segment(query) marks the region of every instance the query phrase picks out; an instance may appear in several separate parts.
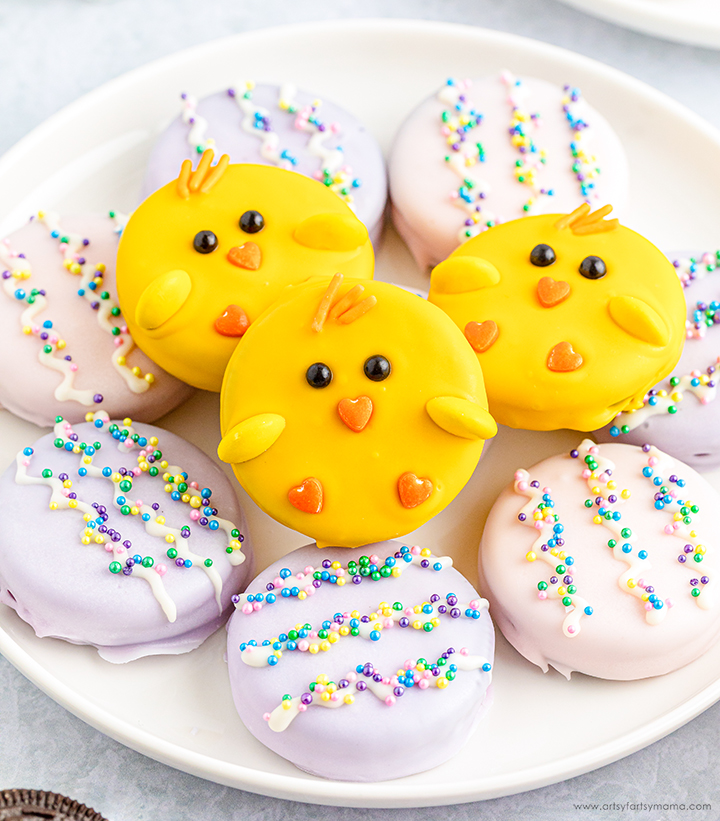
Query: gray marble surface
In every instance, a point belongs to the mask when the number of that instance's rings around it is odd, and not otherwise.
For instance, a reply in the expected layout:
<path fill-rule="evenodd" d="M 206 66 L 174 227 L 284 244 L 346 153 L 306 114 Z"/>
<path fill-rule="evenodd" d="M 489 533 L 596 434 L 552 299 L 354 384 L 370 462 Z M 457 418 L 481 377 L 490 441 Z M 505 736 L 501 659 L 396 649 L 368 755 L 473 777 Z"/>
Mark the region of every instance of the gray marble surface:
<path fill-rule="evenodd" d="M 158 57 L 218 36 L 284 23 L 359 17 L 423 18 L 465 23 L 526 35 L 579 52 L 609 64 L 657 87 L 720 127 L 720 52 L 666 42 L 604 23 L 551 0 L 265 0 L 255 3 L 239 0 L 49 0 L 0 0 L 0 154 L 58 109 L 106 81 Z M 84 724 L 34 687 L 4 659 L 0 658 L 0 788 L 21 787 L 59 791 L 86 803 L 114 821 L 148 821 L 158 819 L 339 819 L 423 819 L 531 819 L 535 820 L 634 819 L 641 821 L 720 818 L 720 704 L 652 746 L 603 769 L 534 792 L 472 804 L 415 810 L 337 809 L 271 799 L 216 785 L 168 768 L 124 747 Z M 639 804 L 711 804 L 712 810 L 632 809 Z M 632 803 L 621 810 L 579 810 L 577 803 Z"/>

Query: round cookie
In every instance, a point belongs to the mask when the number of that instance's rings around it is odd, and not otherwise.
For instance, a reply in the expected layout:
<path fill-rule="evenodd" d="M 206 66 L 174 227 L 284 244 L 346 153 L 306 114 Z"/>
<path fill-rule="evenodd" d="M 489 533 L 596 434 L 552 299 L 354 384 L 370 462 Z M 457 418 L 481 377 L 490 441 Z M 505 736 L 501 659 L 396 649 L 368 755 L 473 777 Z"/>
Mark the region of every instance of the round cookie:
<path fill-rule="evenodd" d="M 58 414 L 73 422 L 81 422 L 87 413 L 101 407 L 111 415 L 153 421 L 188 399 L 193 390 L 167 374 L 136 347 L 115 300 L 115 262 L 120 222 L 113 218 L 91 214 L 58 218 L 53 212 L 42 212 L 23 227 L 0 242 L 0 270 L 3 276 L 0 297 L 0 343 L 7 354 L 0 359 L 0 403 L 11 412 L 40 426 L 50 426 Z"/>
<path fill-rule="evenodd" d="M 119 663 L 154 654 L 177 654 L 195 649 L 228 618 L 232 595 L 243 589 L 253 570 L 244 516 L 231 485 L 219 467 L 194 446 L 171 433 L 149 425 L 110 421 L 101 411 L 91 421 L 74 427 L 60 418 L 53 431 L 22 451 L 0 480 L 0 601 L 16 610 L 40 637 L 50 636 L 78 644 L 93 644 L 105 660 Z"/>
<path fill-rule="evenodd" d="M 227 366 L 221 397 L 221 460 L 232 464 L 237 478 L 252 498 L 274 519 L 316 540 L 320 546 L 356 547 L 411 532 L 444 508 L 466 484 L 479 460 L 485 439 L 494 435 L 497 427 L 487 411 L 482 372 L 473 351 L 448 316 L 425 300 L 391 284 L 373 281 L 343 283 L 339 274 L 330 283 L 310 283 L 287 289 L 285 296 L 252 325 Z M 248 389 L 248 374 L 253 374 L 252 389 Z"/>
<path fill-rule="evenodd" d="M 131 216 L 121 238 L 117 264 L 119 299 L 133 336 L 144 351 L 170 373 L 199 388 L 219 392 L 226 365 L 237 344 L 252 322 L 279 297 L 285 287 L 315 278 L 330 279 L 338 270 L 355 277 L 373 277 L 374 256 L 367 230 L 340 198 L 323 186 L 299 174 L 266 165 L 230 164 L 226 154 L 213 166 L 213 151 L 207 150 L 193 172 L 191 160 L 185 160 L 179 177 L 148 197 Z"/>
<path fill-rule="evenodd" d="M 381 781 L 421 772 L 442 763 L 459 751 L 472 733 L 490 700 L 489 688 L 494 649 L 494 630 L 485 603 L 462 575 L 452 568 L 452 559 L 434 557 L 429 550 L 384 541 L 352 551 L 308 545 L 288 555 L 261 573 L 238 600 L 228 627 L 228 667 L 235 706 L 249 731 L 269 748 L 311 774 L 351 781 Z"/>
<path fill-rule="evenodd" d="M 682 356 L 669 377 L 654 386 L 644 397 L 639 409 L 621 413 L 608 425 L 594 434 L 601 441 L 619 441 L 638 446 L 650 441 L 662 450 L 700 470 L 709 470 L 720 466 L 720 405 L 717 401 L 717 371 L 720 364 L 720 332 L 714 329 L 720 322 L 720 284 L 716 272 L 720 252 L 695 255 L 683 254 L 669 255 L 683 285 L 687 306 L 685 341 Z"/>
<path fill-rule="evenodd" d="M 641 402 L 646 390 L 670 372 L 680 356 L 685 332 L 685 305 L 679 280 L 669 260 L 650 242 L 613 219 L 603 219 L 612 209 L 609 205 L 592 213 L 586 203 L 570 214 L 527 217 L 498 225 L 470 240 L 432 271 L 429 300 L 444 310 L 465 333 L 483 369 L 490 410 L 499 424 L 539 431 L 563 428 L 594 430 L 611 420 L 618 412 Z"/>
<path fill-rule="evenodd" d="M 178 168 L 185 158 L 193 159 L 208 148 L 228 154 L 232 163 L 262 163 L 292 170 L 319 181 L 345 201 L 367 227 L 373 244 L 379 242 L 387 193 L 385 164 L 377 141 L 359 120 L 338 105 L 298 89 L 292 84 L 275 85 L 241 82 L 236 87 L 198 100 L 190 95 L 182 94 L 182 112 L 159 137 L 151 152 L 142 188 L 142 198 L 146 197 L 176 177 Z"/>
<path fill-rule="evenodd" d="M 536 78 L 517 79 L 508 72 L 478 80 L 447 81 L 441 90 L 423 102 L 409 115 L 396 136 L 389 161 L 389 173 L 393 221 L 421 268 L 433 267 L 462 243 L 493 225 L 528 215 L 569 211 L 586 201 L 594 207 L 611 202 L 621 209 L 627 197 L 627 162 L 619 139 L 602 115 L 588 104 L 578 88 L 560 87 Z"/>
<path fill-rule="evenodd" d="M 7 821 L 109 821 L 104 816 L 76 800 L 60 794 L 37 790 L 15 789 L 5 790 L 0 793 L 0 817 Z"/>
<path fill-rule="evenodd" d="M 648 445 L 642 448 L 621 444 L 596 445 L 587 439 L 577 449 L 516 472 L 514 483 L 503 491 L 491 511 L 484 530 L 479 560 L 482 589 L 489 601 L 495 621 L 505 637 L 523 656 L 546 671 L 550 665 L 568 678 L 575 671 L 606 679 L 629 680 L 665 674 L 690 662 L 707 650 L 720 636 L 720 609 L 717 602 L 715 571 L 719 544 L 714 517 L 720 503 L 717 492 L 691 468 Z"/>

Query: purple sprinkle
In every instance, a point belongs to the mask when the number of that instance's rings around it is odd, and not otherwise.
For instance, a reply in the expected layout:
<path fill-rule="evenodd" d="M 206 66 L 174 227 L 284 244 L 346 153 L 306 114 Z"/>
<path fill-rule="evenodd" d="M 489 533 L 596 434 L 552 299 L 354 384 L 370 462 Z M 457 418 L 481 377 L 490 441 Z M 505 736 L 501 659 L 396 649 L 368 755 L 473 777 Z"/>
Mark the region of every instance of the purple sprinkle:
<path fill-rule="evenodd" d="M 357 691 L 364 691 L 368 688 L 366 683 L 362 681 L 358 681 L 355 686 Z"/>
<path fill-rule="evenodd" d="M 93 397 L 93 402 L 97 404 L 99 404 L 103 402 L 103 396 L 100 394 L 95 394 Z"/>

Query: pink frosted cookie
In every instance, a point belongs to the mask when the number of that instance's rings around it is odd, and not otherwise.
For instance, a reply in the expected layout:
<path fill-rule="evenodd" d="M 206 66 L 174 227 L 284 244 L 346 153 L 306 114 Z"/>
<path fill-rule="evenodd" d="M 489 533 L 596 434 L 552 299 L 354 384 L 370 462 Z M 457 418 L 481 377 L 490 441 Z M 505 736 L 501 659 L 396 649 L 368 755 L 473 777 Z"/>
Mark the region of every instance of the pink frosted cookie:
<path fill-rule="evenodd" d="M 51 212 L 42 212 L 23 227 L 0 242 L 0 270 L 3 276 L 0 297 L 0 346 L 9 353 L 0 358 L 0 404 L 18 416 L 42 426 L 50 426 L 58 415 L 72 422 L 82 421 L 87 413 L 101 408 L 113 416 L 128 416 L 152 422 L 189 398 L 193 389 L 165 373 L 134 346 L 116 302 L 115 271 L 119 224 L 112 218 L 89 214 L 61 219 Z"/>
<path fill-rule="evenodd" d="M 594 208 L 611 202 L 620 213 L 627 196 L 627 162 L 618 137 L 604 118 L 586 102 L 577 88 L 558 86 L 536 78 L 515 79 L 508 71 L 475 81 L 450 81 L 413 111 L 396 136 L 389 162 L 390 188 L 394 223 L 421 268 L 432 267 L 444 259 L 464 241 L 496 224 L 528 215 L 570 212 L 585 201 Z"/>
<path fill-rule="evenodd" d="M 423 771 L 442 763 L 459 751 L 472 733 L 489 702 L 494 633 L 486 605 L 466 579 L 452 567 L 452 559 L 434 557 L 429 550 L 389 541 L 354 549 L 303 547 L 276 562 L 253 581 L 247 594 L 236 597 L 236 611 L 228 625 L 228 662 L 231 686 L 237 710 L 248 729 L 265 745 L 307 772 L 329 778 L 356 781 L 381 781 Z"/>
<path fill-rule="evenodd" d="M 40 637 L 50 636 L 78 644 L 93 644 L 105 660 L 119 663 L 154 654 L 177 654 L 195 649 L 228 618 L 232 595 L 243 589 L 252 572 L 252 560 L 243 513 L 227 477 L 209 457 L 178 436 L 147 424 L 111 423 L 104 412 L 98 412 L 92 421 L 74 426 L 60 419 L 52 432 L 21 451 L 0 480 L 0 602 L 16 610 Z"/>
<path fill-rule="evenodd" d="M 336 104 L 303 91 L 288 83 L 281 86 L 240 81 L 234 88 L 198 100 L 188 94 L 183 94 L 181 113 L 160 136 L 151 153 L 142 189 L 143 199 L 176 177 L 183 160 L 187 158 L 194 160 L 207 148 L 213 148 L 217 155 L 228 153 L 232 163 L 257 163 L 280 166 L 318 180 L 345 201 L 366 226 L 374 245 L 380 238 L 387 191 L 385 164 L 377 141 L 354 116 Z"/>
<path fill-rule="evenodd" d="M 641 407 L 635 411 L 621 413 L 608 425 L 595 434 L 602 441 L 618 441 L 639 445 L 649 442 L 700 470 L 709 470 L 720 466 L 720 404 L 717 400 L 717 382 L 720 363 L 720 330 L 715 330 L 720 324 L 720 275 L 717 271 L 720 252 L 694 255 L 676 254 L 669 255 L 682 281 L 687 304 L 686 339 L 681 359 L 670 376 L 647 393 Z"/>
<path fill-rule="evenodd" d="M 496 623 L 510 643 L 529 660 L 546 671 L 550 665 L 569 678 L 573 670 L 606 679 L 630 680 L 665 674 L 695 660 L 717 640 L 720 629 L 720 609 L 717 604 L 715 571 L 720 543 L 715 517 L 720 501 L 715 490 L 691 468 L 651 446 L 599 445 L 585 439 L 577 449 L 516 472 L 513 484 L 502 492 L 487 519 L 479 558 L 483 592 L 487 595 Z"/>

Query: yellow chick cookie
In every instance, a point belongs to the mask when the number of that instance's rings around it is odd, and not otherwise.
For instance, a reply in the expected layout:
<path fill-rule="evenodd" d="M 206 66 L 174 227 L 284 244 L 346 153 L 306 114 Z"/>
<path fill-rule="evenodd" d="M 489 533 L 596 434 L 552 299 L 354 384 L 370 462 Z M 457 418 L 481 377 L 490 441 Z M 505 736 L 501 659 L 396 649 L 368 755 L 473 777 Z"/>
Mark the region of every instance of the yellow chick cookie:
<path fill-rule="evenodd" d="M 356 277 L 372 278 L 374 258 L 367 230 L 340 198 L 318 182 L 297 173 L 270 166 L 245 164 L 229 165 L 226 154 L 212 166 L 213 152 L 208 149 L 193 172 L 191 160 L 185 160 L 179 178 L 149 196 L 132 215 L 122 235 L 117 259 L 117 283 L 119 299 L 130 332 L 140 348 L 169 373 L 199 388 L 219 392 L 224 370 L 236 344 L 253 321 L 273 302 L 287 285 L 300 283 L 316 276 L 329 280 L 337 270 Z"/>
<path fill-rule="evenodd" d="M 357 547 L 412 531 L 443 509 L 465 485 L 479 460 L 485 440 L 495 434 L 496 426 L 488 412 L 482 374 L 474 353 L 450 319 L 423 299 L 390 284 L 368 280 L 345 283 L 339 274 L 329 283 L 309 283 L 289 288 L 280 300 L 252 325 L 230 360 L 222 387 L 220 459 L 232 464 L 237 478 L 252 498 L 274 519 L 315 539 L 319 546 Z"/>
<path fill-rule="evenodd" d="M 679 359 L 684 339 L 685 304 L 680 281 L 668 259 L 645 238 L 605 216 L 613 209 L 608 205 L 592 213 L 586 203 L 572 213 L 527 217 L 498 225 L 465 243 L 433 270 L 429 299 L 452 317 L 475 350 L 485 378 L 490 410 L 498 422 L 516 428 L 551 430 L 567 427 L 585 431 L 602 427 L 619 412 L 640 404 L 646 391 L 669 373 Z"/>

